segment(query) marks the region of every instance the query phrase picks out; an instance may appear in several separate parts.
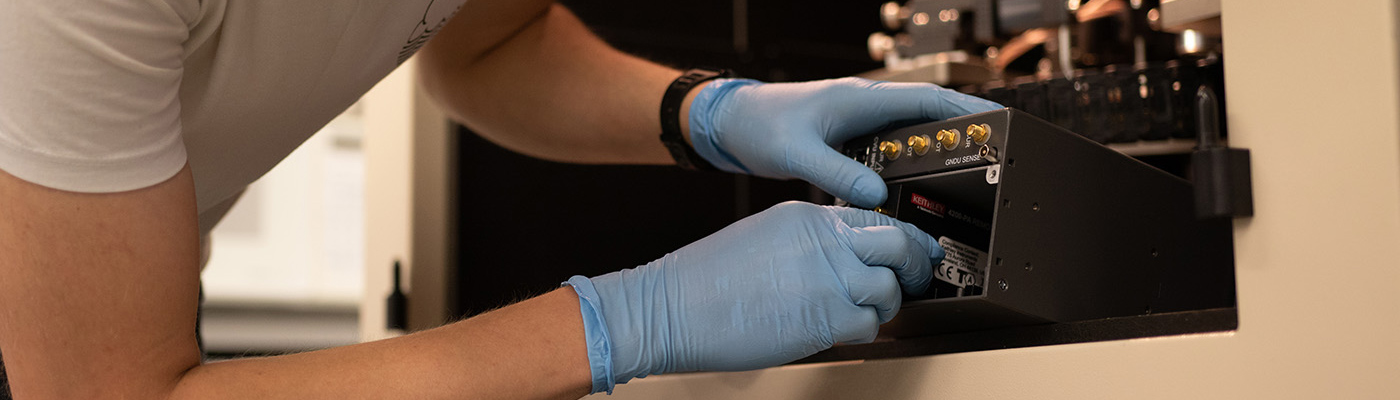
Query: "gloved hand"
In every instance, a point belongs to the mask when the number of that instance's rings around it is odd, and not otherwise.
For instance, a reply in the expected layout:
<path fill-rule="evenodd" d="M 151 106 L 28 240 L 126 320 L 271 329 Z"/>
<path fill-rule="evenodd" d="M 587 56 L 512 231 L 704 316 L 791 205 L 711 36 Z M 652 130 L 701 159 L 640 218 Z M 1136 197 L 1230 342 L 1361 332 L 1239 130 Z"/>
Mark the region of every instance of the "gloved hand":
<path fill-rule="evenodd" d="M 833 149 L 849 139 L 899 125 L 943 119 L 1004 108 L 998 104 L 929 84 L 877 82 L 857 77 L 813 82 L 766 84 L 751 80 L 719 79 L 708 85 L 697 94 L 690 107 L 690 139 L 698 154 L 721 170 L 780 179 L 803 179 L 838 197 L 863 207 L 874 207 L 883 203 L 888 191 L 876 173 Z"/>
<path fill-rule="evenodd" d="M 578 275 L 567 281 L 579 294 L 595 391 L 611 390 L 614 384 L 651 374 L 701 370 L 722 371 L 757 369 L 796 360 L 838 343 L 873 341 L 879 325 L 892 319 L 901 304 L 900 286 L 910 294 L 923 294 L 933 278 L 932 268 L 945 254 L 934 239 L 913 226 L 867 210 L 787 202 L 758 213 L 646 265 L 588 279 Z"/>

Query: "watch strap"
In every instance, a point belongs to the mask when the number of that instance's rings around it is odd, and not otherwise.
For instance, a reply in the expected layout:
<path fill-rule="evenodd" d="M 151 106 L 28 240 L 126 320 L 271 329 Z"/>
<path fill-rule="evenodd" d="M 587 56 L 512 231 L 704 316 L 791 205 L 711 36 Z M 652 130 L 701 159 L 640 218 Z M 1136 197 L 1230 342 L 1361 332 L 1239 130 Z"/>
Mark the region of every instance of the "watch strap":
<path fill-rule="evenodd" d="M 672 156 L 678 166 L 685 169 L 692 170 L 719 171 L 718 169 L 699 155 L 690 144 L 686 142 L 681 130 L 680 109 L 686 97 L 693 88 L 705 82 L 713 79 L 732 76 L 731 71 L 719 69 L 695 68 L 687 71 L 670 84 L 664 94 L 661 103 L 660 117 L 662 130 L 660 139 Z"/>

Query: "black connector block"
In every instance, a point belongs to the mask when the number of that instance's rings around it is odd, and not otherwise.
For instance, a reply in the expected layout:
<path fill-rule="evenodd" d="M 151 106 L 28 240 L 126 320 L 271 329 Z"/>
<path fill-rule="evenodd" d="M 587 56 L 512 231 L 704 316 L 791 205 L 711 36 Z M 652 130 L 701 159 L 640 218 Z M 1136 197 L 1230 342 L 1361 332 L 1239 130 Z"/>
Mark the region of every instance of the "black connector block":
<path fill-rule="evenodd" d="M 1253 215 L 1250 159 L 1249 150 L 1225 147 L 1222 141 L 1224 124 L 1219 121 L 1219 102 L 1213 88 L 1207 84 L 1198 88 L 1195 104 L 1197 118 L 1198 148 L 1191 154 L 1192 182 L 1194 187 L 1196 216 L 1200 219 L 1208 219 L 1234 217 L 1248 217 Z"/>
<path fill-rule="evenodd" d="M 1218 147 L 1194 151 L 1191 156 L 1191 169 L 1195 195 L 1196 215 L 1201 219 L 1236 217 L 1248 217 L 1253 215 L 1250 161 L 1250 152 L 1246 149 Z"/>

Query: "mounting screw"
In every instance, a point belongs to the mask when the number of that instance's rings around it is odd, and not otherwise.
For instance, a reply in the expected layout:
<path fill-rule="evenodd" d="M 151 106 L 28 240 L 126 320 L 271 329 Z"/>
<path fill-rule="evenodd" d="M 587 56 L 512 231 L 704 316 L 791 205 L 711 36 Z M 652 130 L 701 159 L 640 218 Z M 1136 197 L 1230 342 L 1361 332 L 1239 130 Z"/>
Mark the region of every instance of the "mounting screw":
<path fill-rule="evenodd" d="M 999 279 L 998 284 L 999 288 L 1004 291 L 1008 290 L 1009 286 L 1005 279 Z"/>

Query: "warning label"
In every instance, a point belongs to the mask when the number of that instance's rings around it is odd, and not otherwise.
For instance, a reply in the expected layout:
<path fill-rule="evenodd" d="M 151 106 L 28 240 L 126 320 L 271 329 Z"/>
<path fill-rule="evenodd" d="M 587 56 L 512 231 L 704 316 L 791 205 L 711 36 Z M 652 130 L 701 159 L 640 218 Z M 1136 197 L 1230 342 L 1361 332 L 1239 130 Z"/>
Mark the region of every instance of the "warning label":
<path fill-rule="evenodd" d="M 944 236 L 939 238 L 938 242 L 946 252 L 942 263 L 935 268 L 935 275 L 938 279 L 961 288 L 973 286 L 982 287 L 984 279 L 984 272 L 980 267 L 982 260 L 986 258 L 986 253 L 967 245 Z"/>

